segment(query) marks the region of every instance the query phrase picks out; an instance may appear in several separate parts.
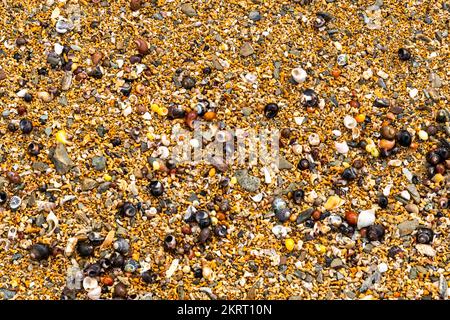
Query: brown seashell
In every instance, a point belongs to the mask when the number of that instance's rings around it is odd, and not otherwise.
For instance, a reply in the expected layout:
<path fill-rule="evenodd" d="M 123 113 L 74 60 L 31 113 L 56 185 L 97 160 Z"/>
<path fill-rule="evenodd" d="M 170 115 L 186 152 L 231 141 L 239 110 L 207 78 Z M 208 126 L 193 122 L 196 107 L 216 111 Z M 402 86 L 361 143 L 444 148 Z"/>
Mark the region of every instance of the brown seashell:
<path fill-rule="evenodd" d="M 145 91 L 146 87 L 142 84 L 137 84 L 135 88 L 136 92 L 137 93 L 141 95 L 145 93 Z"/>
<path fill-rule="evenodd" d="M 137 107 L 137 112 L 140 114 L 145 114 L 143 113 L 147 112 L 147 107 L 145 105 L 139 104 Z"/>
<path fill-rule="evenodd" d="M 208 121 L 211 121 L 216 118 L 216 113 L 212 111 L 207 111 L 209 112 L 206 112 L 203 116 L 204 119 Z"/>
<path fill-rule="evenodd" d="M 138 38 L 140 39 L 135 40 L 135 43 L 137 47 L 138 52 L 143 55 L 145 55 L 148 51 L 148 44 L 144 39 Z"/>
<path fill-rule="evenodd" d="M 9 182 L 15 184 L 19 184 L 21 183 L 21 179 L 20 175 L 16 172 L 9 171 L 8 173 L 7 171 L 7 178 Z"/>
<path fill-rule="evenodd" d="M 393 140 L 389 140 L 383 139 L 379 141 L 379 144 L 378 144 L 381 149 L 391 150 L 395 145 L 395 141 Z"/>
<path fill-rule="evenodd" d="M 105 248 L 109 247 L 112 243 L 114 239 L 115 233 L 115 231 L 114 230 L 110 230 L 105 238 L 105 239 L 101 245 L 102 250 L 104 248 Z"/>
<path fill-rule="evenodd" d="M 380 131 L 381 135 L 384 139 L 393 140 L 395 139 L 396 135 L 396 130 L 392 126 L 386 125 L 388 126 L 383 126 Z"/>
<path fill-rule="evenodd" d="M 141 0 L 131 0 L 130 3 L 130 8 L 132 11 L 136 11 L 140 9 L 142 5 Z"/>
<path fill-rule="evenodd" d="M 190 127 L 188 128 L 194 129 L 193 122 L 197 117 L 197 113 L 193 111 L 192 111 L 188 113 L 187 112 L 185 119 L 185 123 Z"/>
<path fill-rule="evenodd" d="M 102 53 L 97 51 L 93 55 L 92 53 L 91 59 L 94 65 L 100 64 L 99 63 L 103 58 L 104 57 Z"/>

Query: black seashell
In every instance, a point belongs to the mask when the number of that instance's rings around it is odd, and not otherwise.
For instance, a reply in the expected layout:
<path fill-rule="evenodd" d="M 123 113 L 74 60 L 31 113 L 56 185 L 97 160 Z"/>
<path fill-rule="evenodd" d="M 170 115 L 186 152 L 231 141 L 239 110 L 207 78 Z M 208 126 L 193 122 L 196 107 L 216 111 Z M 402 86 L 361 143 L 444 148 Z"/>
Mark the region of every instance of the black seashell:
<path fill-rule="evenodd" d="M 208 212 L 204 210 L 200 210 L 195 213 L 195 219 L 196 221 L 202 229 L 207 227 L 211 224 L 211 220 Z"/>
<path fill-rule="evenodd" d="M 289 208 L 282 208 L 284 209 L 277 210 L 275 214 L 275 215 L 280 222 L 284 222 L 288 220 L 291 215 L 291 212 Z"/>
<path fill-rule="evenodd" d="M 127 217 L 134 217 L 136 214 L 136 210 L 135 206 L 131 203 L 130 202 L 126 202 L 121 206 L 120 210 L 121 214 Z"/>
<path fill-rule="evenodd" d="M 417 232 L 416 239 L 418 243 L 423 244 L 428 244 L 432 242 L 433 241 L 434 233 L 431 229 L 427 228 L 419 228 Z"/>
<path fill-rule="evenodd" d="M 100 264 L 96 263 L 95 263 L 87 266 L 84 271 L 86 275 L 87 275 L 90 277 L 95 277 L 99 275 L 100 275 L 101 271 L 102 268 Z"/>
<path fill-rule="evenodd" d="M 166 249 L 170 250 L 174 250 L 176 247 L 176 240 L 174 236 L 172 235 L 167 235 L 164 240 L 164 245 Z"/>
<path fill-rule="evenodd" d="M 168 112 L 167 117 L 172 120 L 175 119 L 181 119 L 185 117 L 186 113 L 186 112 L 181 106 L 177 105 L 173 105 L 168 107 Z"/>
<path fill-rule="evenodd" d="M 341 177 L 346 180 L 352 180 L 356 179 L 357 175 L 356 170 L 352 167 L 344 169 L 343 173 L 342 173 Z"/>
<path fill-rule="evenodd" d="M 30 251 L 30 257 L 34 260 L 38 260 L 36 261 L 47 259 L 50 255 L 50 248 L 48 245 L 40 243 L 39 243 L 31 246 Z"/>
<path fill-rule="evenodd" d="M 204 243 L 209 240 L 211 236 L 211 232 L 210 228 L 203 228 L 200 233 L 199 237 L 199 241 L 202 243 Z"/>
<path fill-rule="evenodd" d="M 124 258 L 120 253 L 116 252 L 114 252 L 109 258 L 111 262 L 111 266 L 115 268 L 121 268 L 123 267 L 125 262 Z"/>
<path fill-rule="evenodd" d="M 88 237 L 88 239 L 93 246 L 98 246 L 102 244 L 105 238 L 99 233 L 97 232 L 90 232 L 87 237 Z"/>
<path fill-rule="evenodd" d="M 442 159 L 438 152 L 434 151 L 431 151 L 426 154 L 426 159 L 428 163 L 432 165 L 436 165 L 440 163 Z"/>
<path fill-rule="evenodd" d="M 151 284 L 156 282 L 157 280 L 157 274 L 149 270 L 145 270 L 141 275 L 142 280 L 146 283 Z"/>
<path fill-rule="evenodd" d="M 126 255 L 128 254 L 130 249 L 130 245 L 128 241 L 126 239 L 120 238 L 114 242 L 113 246 L 114 250 L 124 255 Z"/>
<path fill-rule="evenodd" d="M 91 256 L 94 252 L 94 248 L 92 244 L 86 241 L 82 241 L 77 243 L 77 252 L 78 252 L 80 256 L 85 257 Z"/>
<path fill-rule="evenodd" d="M 316 93 L 314 90 L 310 89 L 305 89 L 302 94 L 300 98 L 300 103 L 305 107 L 313 107 L 317 106 L 318 102 L 318 98 Z"/>
<path fill-rule="evenodd" d="M 227 233 L 227 227 L 224 225 L 218 225 L 214 228 L 214 232 L 216 236 L 222 237 L 226 237 Z"/>
<path fill-rule="evenodd" d="M 372 225 L 367 228 L 366 236 L 368 240 L 373 241 L 381 241 L 383 238 L 385 233 L 385 229 L 382 225 L 376 224 L 374 225 Z"/>
<path fill-rule="evenodd" d="M 305 194 L 303 190 L 299 189 L 293 192 L 293 197 L 294 203 L 299 204 L 303 201 Z"/>
<path fill-rule="evenodd" d="M 0 191 L 0 204 L 2 204 L 6 203 L 6 202 L 8 198 L 7 193 L 3 191 Z"/>
<path fill-rule="evenodd" d="M 150 192 L 153 196 L 158 197 L 162 195 L 164 191 L 164 187 L 163 187 L 162 183 L 156 180 L 152 181 L 151 180 L 149 187 Z"/>

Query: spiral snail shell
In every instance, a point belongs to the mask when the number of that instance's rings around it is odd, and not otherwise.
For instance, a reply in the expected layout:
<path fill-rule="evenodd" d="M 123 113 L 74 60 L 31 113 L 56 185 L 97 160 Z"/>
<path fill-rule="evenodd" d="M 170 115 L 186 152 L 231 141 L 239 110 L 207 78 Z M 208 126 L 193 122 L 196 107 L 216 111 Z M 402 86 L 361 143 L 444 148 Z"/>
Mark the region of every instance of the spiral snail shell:
<path fill-rule="evenodd" d="M 432 242 L 433 241 L 434 233 L 431 229 L 427 228 L 419 228 L 416 237 L 418 243 L 423 244 L 428 244 Z"/>

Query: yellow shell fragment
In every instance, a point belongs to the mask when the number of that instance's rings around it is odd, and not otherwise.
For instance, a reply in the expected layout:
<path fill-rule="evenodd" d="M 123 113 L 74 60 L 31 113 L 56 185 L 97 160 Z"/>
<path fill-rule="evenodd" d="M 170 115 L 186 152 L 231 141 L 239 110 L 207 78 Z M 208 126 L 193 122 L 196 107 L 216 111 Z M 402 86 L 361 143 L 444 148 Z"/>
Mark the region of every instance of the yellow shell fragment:
<path fill-rule="evenodd" d="M 285 240 L 285 244 L 286 248 L 288 251 L 292 251 L 294 249 L 295 245 L 295 243 L 293 239 L 289 238 Z"/>
<path fill-rule="evenodd" d="M 335 209 L 339 207 L 346 202 L 342 199 L 337 196 L 330 196 L 324 205 L 324 207 L 326 210 L 330 210 Z"/>
<path fill-rule="evenodd" d="M 65 144 L 70 144 L 70 142 L 67 138 L 67 135 L 65 131 L 64 130 L 60 130 L 56 133 L 55 137 L 58 142 Z"/>

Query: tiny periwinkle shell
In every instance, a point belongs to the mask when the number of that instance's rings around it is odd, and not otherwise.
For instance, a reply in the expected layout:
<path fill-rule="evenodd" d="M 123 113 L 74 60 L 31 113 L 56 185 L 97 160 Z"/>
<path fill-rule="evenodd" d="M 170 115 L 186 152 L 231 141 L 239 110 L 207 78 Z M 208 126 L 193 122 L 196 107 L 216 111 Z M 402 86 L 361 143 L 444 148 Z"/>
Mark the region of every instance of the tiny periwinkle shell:
<path fill-rule="evenodd" d="M 167 235 L 164 240 L 164 245 L 166 249 L 170 250 L 174 250 L 176 247 L 176 240 L 174 236 L 172 235 Z"/>
<path fill-rule="evenodd" d="M 369 241 L 381 241 L 383 238 L 385 233 L 385 229 L 382 225 L 376 224 L 372 225 L 370 225 L 367 229 L 366 236 Z"/>
<path fill-rule="evenodd" d="M 127 272 L 133 273 L 134 272 L 139 268 L 139 263 L 136 261 L 132 259 L 130 259 L 126 261 L 124 267 L 124 271 Z"/>
<path fill-rule="evenodd" d="M 226 237 L 227 233 L 227 227 L 224 225 L 218 225 L 214 228 L 214 232 L 216 236 L 221 237 Z"/>
<path fill-rule="evenodd" d="M 93 245 L 86 241 L 82 241 L 77 243 L 77 251 L 80 256 L 85 257 L 91 256 L 94 252 L 94 248 Z"/>
<path fill-rule="evenodd" d="M 46 244 L 39 243 L 31 246 L 30 251 L 30 257 L 34 260 L 38 260 L 36 261 L 47 259 L 50 255 L 50 249 L 48 245 Z"/>
<path fill-rule="evenodd" d="M 272 203 L 272 209 L 276 212 L 282 209 L 288 208 L 287 207 L 287 205 L 285 201 L 281 198 L 275 198 Z"/>
<path fill-rule="evenodd" d="M 317 106 L 318 102 L 318 98 L 316 93 L 314 90 L 310 89 L 305 89 L 302 94 L 300 98 L 300 100 L 301 104 L 305 107 L 313 107 Z"/>
<path fill-rule="evenodd" d="M 428 244 L 432 242 L 433 241 L 434 233 L 431 229 L 427 228 L 421 228 L 419 229 L 418 229 L 416 237 L 418 243 L 423 244 Z"/>
<path fill-rule="evenodd" d="M 127 217 L 134 217 L 136 214 L 136 210 L 135 206 L 131 203 L 129 202 L 125 202 L 121 207 L 119 211 L 120 211 L 121 214 Z"/>
<path fill-rule="evenodd" d="M 275 213 L 276 216 L 280 222 L 284 222 L 288 220 L 290 218 L 291 214 L 291 212 L 289 208 L 282 208 L 284 209 L 277 210 Z"/>
<path fill-rule="evenodd" d="M 128 254 L 130 249 L 130 245 L 128 241 L 126 239 L 120 238 L 114 242 L 113 246 L 114 250 L 124 255 L 126 255 Z"/>
<path fill-rule="evenodd" d="M 84 271 L 88 276 L 89 277 L 95 277 L 99 275 L 101 271 L 101 267 L 100 264 L 96 263 L 95 263 L 87 266 Z"/>
<path fill-rule="evenodd" d="M 211 236 L 211 232 L 210 228 L 203 228 L 200 233 L 199 237 L 199 241 L 202 243 L 205 243 Z"/>
<path fill-rule="evenodd" d="M 200 210 L 195 213 L 195 219 L 201 228 L 203 228 L 207 227 L 211 224 L 211 220 L 207 211 L 203 210 Z"/>

